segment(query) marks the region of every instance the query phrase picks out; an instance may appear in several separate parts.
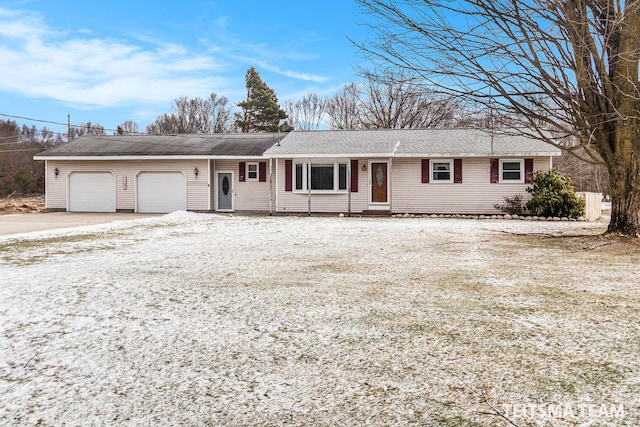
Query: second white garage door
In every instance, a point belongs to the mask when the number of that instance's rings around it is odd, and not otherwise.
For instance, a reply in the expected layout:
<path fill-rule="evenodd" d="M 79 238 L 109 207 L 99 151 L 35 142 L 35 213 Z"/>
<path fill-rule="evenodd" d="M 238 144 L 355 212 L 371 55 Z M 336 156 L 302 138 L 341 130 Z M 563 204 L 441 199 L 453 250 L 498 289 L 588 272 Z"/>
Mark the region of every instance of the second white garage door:
<path fill-rule="evenodd" d="M 137 212 L 152 213 L 166 213 L 181 210 L 186 210 L 186 184 L 185 175 L 180 172 L 140 172 L 137 177 Z"/>

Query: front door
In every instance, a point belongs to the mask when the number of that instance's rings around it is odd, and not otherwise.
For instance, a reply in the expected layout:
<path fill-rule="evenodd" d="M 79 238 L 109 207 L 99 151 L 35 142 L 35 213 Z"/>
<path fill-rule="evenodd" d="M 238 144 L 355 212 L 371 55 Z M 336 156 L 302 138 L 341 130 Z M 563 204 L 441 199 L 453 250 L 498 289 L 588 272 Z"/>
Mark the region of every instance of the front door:
<path fill-rule="evenodd" d="M 221 211 L 233 211 L 233 173 L 229 172 L 218 172 L 217 177 L 217 206 L 216 210 Z"/>
<path fill-rule="evenodd" d="M 385 204 L 388 203 L 387 170 L 388 166 L 387 162 L 372 162 L 370 167 L 371 179 L 371 203 L 381 203 Z"/>

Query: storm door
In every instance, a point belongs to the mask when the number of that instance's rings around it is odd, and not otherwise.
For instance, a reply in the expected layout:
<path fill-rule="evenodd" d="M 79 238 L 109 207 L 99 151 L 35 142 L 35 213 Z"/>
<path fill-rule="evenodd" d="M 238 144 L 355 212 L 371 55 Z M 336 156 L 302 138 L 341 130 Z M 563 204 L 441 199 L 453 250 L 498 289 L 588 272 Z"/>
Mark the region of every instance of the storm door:
<path fill-rule="evenodd" d="M 217 172 L 217 211 L 234 211 L 233 200 L 233 172 Z"/>

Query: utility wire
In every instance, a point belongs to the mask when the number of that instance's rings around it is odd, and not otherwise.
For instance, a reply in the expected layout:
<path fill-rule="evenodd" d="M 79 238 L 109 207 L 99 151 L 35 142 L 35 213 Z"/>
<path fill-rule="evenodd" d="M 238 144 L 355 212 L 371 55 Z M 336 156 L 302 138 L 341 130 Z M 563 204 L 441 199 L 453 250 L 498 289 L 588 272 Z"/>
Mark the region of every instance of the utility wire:
<path fill-rule="evenodd" d="M 0 116 L 7 117 L 11 118 L 37 122 L 44 123 L 59 125 L 67 127 L 69 123 L 64 123 L 40 119 L 36 119 L 22 116 L 11 115 L 2 113 L 0 113 Z M 102 128 L 106 131 L 118 132 L 118 129 L 112 129 Z M 71 124 L 71 127 L 81 128 L 85 125 L 77 125 Z"/>

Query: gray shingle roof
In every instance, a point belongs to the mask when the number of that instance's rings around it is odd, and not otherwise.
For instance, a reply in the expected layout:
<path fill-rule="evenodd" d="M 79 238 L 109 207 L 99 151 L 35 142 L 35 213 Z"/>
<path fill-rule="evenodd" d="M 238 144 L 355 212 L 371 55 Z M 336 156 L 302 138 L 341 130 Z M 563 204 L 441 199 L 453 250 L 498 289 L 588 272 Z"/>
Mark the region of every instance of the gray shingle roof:
<path fill-rule="evenodd" d="M 278 144 L 267 150 L 264 155 L 271 157 L 369 156 L 390 157 L 414 157 L 489 156 L 560 155 L 560 150 L 539 140 L 520 135 L 516 132 L 491 132 L 479 129 L 424 129 L 420 130 L 364 130 L 292 132 Z"/>
<path fill-rule="evenodd" d="M 365 130 L 295 131 L 285 135 L 269 134 L 161 135 L 111 136 L 85 136 L 38 154 L 35 159 L 87 157 L 149 157 L 162 156 L 195 157 L 208 156 L 217 157 L 279 157 L 453 157 L 558 155 L 560 150 L 543 142 L 514 133 L 496 132 L 492 134 L 486 130 L 474 129 L 426 129 L 422 130 Z"/>
<path fill-rule="evenodd" d="M 275 134 L 213 134 L 211 135 L 146 135 L 124 136 L 117 135 L 109 136 L 84 136 L 70 142 L 37 154 L 36 158 L 66 157 L 95 157 L 128 156 L 142 157 L 147 156 L 202 156 L 261 157 L 267 149 L 277 143 L 279 137 Z"/>

